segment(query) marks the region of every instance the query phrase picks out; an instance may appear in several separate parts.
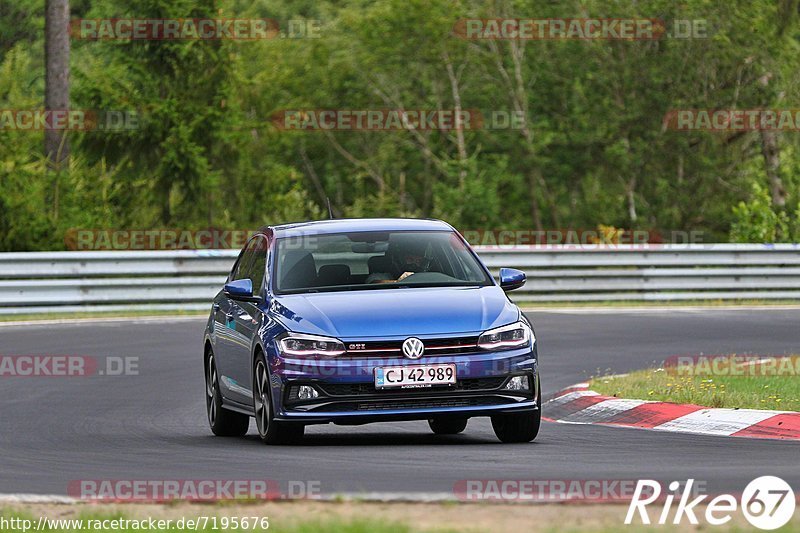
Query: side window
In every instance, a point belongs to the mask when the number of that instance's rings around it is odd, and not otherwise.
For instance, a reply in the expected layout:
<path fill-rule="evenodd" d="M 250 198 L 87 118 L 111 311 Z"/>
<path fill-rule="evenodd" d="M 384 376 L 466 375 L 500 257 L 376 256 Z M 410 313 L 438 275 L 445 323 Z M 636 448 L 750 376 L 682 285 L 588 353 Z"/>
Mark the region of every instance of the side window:
<path fill-rule="evenodd" d="M 249 270 L 249 266 L 252 262 L 253 254 L 250 248 L 252 241 L 247 244 L 247 245 L 240 257 L 231 275 L 230 281 L 234 281 L 246 278 Z"/>
<path fill-rule="evenodd" d="M 253 286 L 253 294 L 259 294 L 264 283 L 266 266 L 268 242 L 263 236 L 257 236 L 249 245 L 247 251 L 251 253 L 251 260 L 247 269 L 247 276 L 251 279 Z"/>

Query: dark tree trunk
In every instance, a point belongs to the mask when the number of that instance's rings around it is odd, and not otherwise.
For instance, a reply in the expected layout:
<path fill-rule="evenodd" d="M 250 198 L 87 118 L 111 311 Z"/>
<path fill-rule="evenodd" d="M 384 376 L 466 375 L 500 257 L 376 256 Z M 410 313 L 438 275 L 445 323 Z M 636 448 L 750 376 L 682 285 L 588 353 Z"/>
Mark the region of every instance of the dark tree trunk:
<path fill-rule="evenodd" d="M 765 162 L 765 168 L 769 183 L 773 206 L 780 208 L 784 207 L 786 202 L 786 191 L 780 176 L 780 150 L 778 145 L 777 134 L 774 130 L 761 129 L 761 138 L 762 152 Z"/>
<path fill-rule="evenodd" d="M 45 31 L 46 84 L 45 95 L 45 110 L 69 110 L 69 59 L 70 53 L 69 28 L 69 0 L 46 0 Z M 53 168 L 59 169 L 62 163 L 67 160 L 69 153 L 65 130 L 45 130 L 45 153 Z"/>

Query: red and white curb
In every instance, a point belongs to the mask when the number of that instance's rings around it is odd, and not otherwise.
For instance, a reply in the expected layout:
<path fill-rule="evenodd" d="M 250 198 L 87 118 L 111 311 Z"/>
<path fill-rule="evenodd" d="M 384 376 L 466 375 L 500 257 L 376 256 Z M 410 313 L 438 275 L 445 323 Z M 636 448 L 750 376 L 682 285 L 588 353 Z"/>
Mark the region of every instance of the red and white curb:
<path fill-rule="evenodd" d="M 577 424 L 594 424 L 696 434 L 773 439 L 800 440 L 800 413 L 794 412 L 745 409 L 710 408 L 694 405 L 642 400 L 620 399 L 601 395 L 589 389 L 589 383 L 580 383 L 559 392 L 543 406 L 544 419 L 553 422 Z"/>

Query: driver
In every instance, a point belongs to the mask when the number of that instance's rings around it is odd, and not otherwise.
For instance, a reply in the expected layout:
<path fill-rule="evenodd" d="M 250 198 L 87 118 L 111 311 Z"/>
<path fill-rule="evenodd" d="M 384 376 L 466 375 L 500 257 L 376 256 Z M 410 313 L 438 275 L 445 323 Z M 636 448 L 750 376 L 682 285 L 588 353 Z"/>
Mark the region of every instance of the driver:
<path fill-rule="evenodd" d="M 404 239 L 403 241 L 396 241 L 391 243 L 386 253 L 386 257 L 394 272 L 377 272 L 369 275 L 365 283 L 384 283 L 401 281 L 414 274 L 420 272 L 426 272 L 430 264 L 430 259 L 427 254 L 427 243 L 422 243 Z"/>

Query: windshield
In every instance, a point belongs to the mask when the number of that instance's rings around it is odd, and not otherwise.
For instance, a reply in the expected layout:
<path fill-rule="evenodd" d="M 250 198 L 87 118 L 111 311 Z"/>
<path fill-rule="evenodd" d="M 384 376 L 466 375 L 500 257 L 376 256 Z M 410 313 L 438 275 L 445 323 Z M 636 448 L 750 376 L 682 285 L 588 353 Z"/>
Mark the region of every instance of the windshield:
<path fill-rule="evenodd" d="M 493 284 L 491 279 L 462 240 L 452 231 L 403 232 L 367 232 L 315 235 L 280 239 L 276 240 L 275 281 L 274 291 L 279 294 L 313 292 L 381 289 L 405 287 L 485 286 Z"/>

